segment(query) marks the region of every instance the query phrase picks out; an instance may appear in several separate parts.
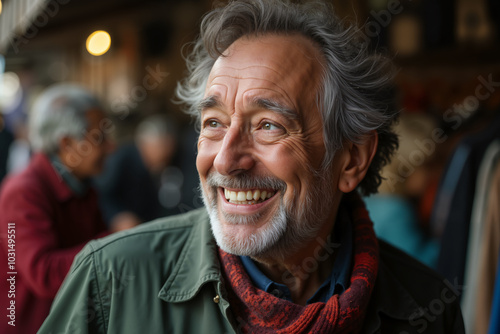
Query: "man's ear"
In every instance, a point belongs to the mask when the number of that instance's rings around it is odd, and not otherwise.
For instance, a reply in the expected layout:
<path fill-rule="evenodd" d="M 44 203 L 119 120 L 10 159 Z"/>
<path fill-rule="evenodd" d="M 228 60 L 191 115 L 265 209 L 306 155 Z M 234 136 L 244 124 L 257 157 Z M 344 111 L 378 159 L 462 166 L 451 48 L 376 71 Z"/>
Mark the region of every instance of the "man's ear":
<path fill-rule="evenodd" d="M 349 143 L 345 146 L 341 155 L 342 165 L 342 169 L 340 172 L 339 185 L 339 190 L 345 193 L 349 193 L 355 189 L 359 183 L 363 180 L 374 157 L 377 149 L 378 141 L 378 134 L 374 129 L 370 134 L 365 137 L 358 143 Z"/>

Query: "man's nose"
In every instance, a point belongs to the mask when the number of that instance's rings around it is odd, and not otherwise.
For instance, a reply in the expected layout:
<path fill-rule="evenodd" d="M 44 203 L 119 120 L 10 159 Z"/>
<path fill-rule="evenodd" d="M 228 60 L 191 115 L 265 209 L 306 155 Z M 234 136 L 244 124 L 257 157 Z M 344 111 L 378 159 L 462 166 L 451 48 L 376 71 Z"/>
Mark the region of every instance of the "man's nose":
<path fill-rule="evenodd" d="M 254 166 L 255 162 L 254 158 L 252 155 L 252 144 L 250 135 L 245 133 L 240 127 L 234 126 L 227 131 L 222 141 L 222 145 L 214 160 L 214 167 L 220 174 L 227 175 L 235 175 L 249 170 Z"/>

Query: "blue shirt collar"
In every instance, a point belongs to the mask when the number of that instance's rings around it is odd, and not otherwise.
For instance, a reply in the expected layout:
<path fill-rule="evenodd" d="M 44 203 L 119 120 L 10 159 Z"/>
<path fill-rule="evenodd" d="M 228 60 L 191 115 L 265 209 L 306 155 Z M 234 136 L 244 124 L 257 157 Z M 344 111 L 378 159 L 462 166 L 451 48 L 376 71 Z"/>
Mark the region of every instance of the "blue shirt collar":
<path fill-rule="evenodd" d="M 335 251 L 337 252 L 333 268 L 330 275 L 315 293 L 307 302 L 307 304 L 318 302 L 327 302 L 329 298 L 336 294 L 341 294 L 348 288 L 350 283 L 353 243 L 352 236 L 352 225 L 349 213 L 341 207 L 338 213 L 333 235 L 333 242 L 336 246 Z M 291 301 L 291 296 L 289 288 L 286 285 L 275 282 L 270 279 L 263 273 L 259 269 L 250 257 L 240 256 L 244 268 L 255 286 L 260 289 L 281 298 Z"/>

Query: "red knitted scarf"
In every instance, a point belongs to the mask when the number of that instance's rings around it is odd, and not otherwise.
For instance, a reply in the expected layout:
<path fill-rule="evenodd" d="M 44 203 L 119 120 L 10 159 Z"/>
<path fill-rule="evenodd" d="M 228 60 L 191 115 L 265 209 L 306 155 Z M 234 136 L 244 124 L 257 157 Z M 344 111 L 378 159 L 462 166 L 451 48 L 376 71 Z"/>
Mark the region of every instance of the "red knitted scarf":
<path fill-rule="evenodd" d="M 229 254 L 219 249 L 220 258 L 223 265 L 223 274 L 228 285 L 228 298 L 239 329 L 244 333 L 357 333 L 361 328 L 378 270 L 378 245 L 370 219 L 362 201 L 358 196 L 350 196 L 348 205 L 353 213 L 354 249 L 354 263 L 351 275 L 350 286 L 343 294 L 333 296 L 325 303 L 318 302 L 305 306 L 301 306 L 277 297 L 254 287 L 250 279 L 246 273 L 238 256 Z"/>

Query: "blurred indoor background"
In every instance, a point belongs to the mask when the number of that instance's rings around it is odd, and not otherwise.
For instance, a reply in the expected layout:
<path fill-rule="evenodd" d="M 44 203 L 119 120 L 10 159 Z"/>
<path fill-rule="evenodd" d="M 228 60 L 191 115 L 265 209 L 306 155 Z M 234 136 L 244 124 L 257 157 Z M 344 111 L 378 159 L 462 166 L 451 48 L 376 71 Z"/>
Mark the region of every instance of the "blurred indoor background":
<path fill-rule="evenodd" d="M 56 82 L 76 82 L 90 89 L 106 103 L 109 115 L 116 125 L 115 139 L 118 144 L 131 141 L 138 122 L 149 115 L 164 114 L 174 121 L 177 129 L 177 147 L 168 172 L 162 175 L 164 186 L 159 196 L 166 214 L 186 211 L 202 205 L 197 193 L 197 178 L 194 166 L 196 134 L 189 119 L 172 100 L 175 86 L 186 70 L 182 54 L 196 35 L 202 15 L 213 6 L 211 0 L 174 1 L 165 0 L 0 0 L 0 104 L 2 133 L 10 133 L 10 139 L 2 139 L 1 154 L 4 162 L 0 175 L 17 172 L 24 167 L 30 155 L 26 125 L 31 103 L 43 88 Z M 338 14 L 347 23 L 357 24 L 363 39 L 392 58 L 397 68 L 395 107 L 401 110 L 401 120 L 397 127 L 401 138 L 400 150 L 384 173 L 386 179 L 381 189 L 382 199 L 397 197 L 413 210 L 412 219 L 425 243 L 405 251 L 426 254 L 421 260 L 435 267 L 438 260 L 438 246 L 434 245 L 444 233 L 446 219 L 436 214 L 436 198 L 451 158 L 464 137 L 482 131 L 494 122 L 500 103 L 500 68 L 499 27 L 500 5 L 494 0 L 363 0 L 347 1 L 335 0 L 334 5 Z M 373 216 L 388 215 L 389 210 L 376 210 L 379 198 L 375 198 Z M 481 154 L 475 163 L 480 165 Z"/>
<path fill-rule="evenodd" d="M 401 120 L 397 126 L 401 139 L 400 149 L 384 173 L 386 179 L 378 196 L 367 200 L 370 211 L 375 221 L 377 233 L 429 265 L 439 269 L 451 281 L 458 276 L 460 284 L 471 270 L 477 270 L 465 261 L 478 258 L 467 244 L 478 247 L 473 211 L 488 212 L 486 204 L 481 204 L 483 209 L 475 209 L 476 183 L 487 148 L 500 134 L 498 118 L 500 102 L 500 60 L 499 33 L 500 3 L 495 0 L 335 0 L 334 5 L 338 14 L 345 22 L 357 24 L 364 40 L 393 58 L 397 69 L 394 106 L 401 110 Z M 43 88 L 56 82 L 76 82 L 90 89 L 106 103 L 109 115 L 116 125 L 115 138 L 118 144 L 130 141 L 139 122 L 150 114 L 165 114 L 176 124 L 177 146 L 168 170 L 162 174 L 159 199 L 167 214 L 186 211 L 202 205 L 197 193 L 198 181 L 194 165 L 196 134 L 189 119 L 172 100 L 175 86 L 186 70 L 182 54 L 196 35 L 202 15 L 213 6 L 210 0 L 0 0 L 0 130 L 2 134 L 0 180 L 7 173 L 15 173 L 24 167 L 31 153 L 26 134 L 26 123 L 32 101 Z M 489 137 L 475 146 L 468 146 L 467 169 L 460 169 L 450 176 L 458 147 L 478 134 L 490 131 Z M 491 187 L 497 159 L 489 165 L 490 175 L 482 184 Z M 463 201 L 457 203 L 455 198 L 464 182 L 468 182 Z M 464 223 L 460 228 L 446 223 L 458 214 Z M 499 241 L 495 241 L 494 255 L 497 260 Z M 395 226 L 395 218 L 406 222 Z M 449 264 L 457 258 L 464 263 Z M 460 237 L 455 235 L 457 228 L 461 231 Z"/>

